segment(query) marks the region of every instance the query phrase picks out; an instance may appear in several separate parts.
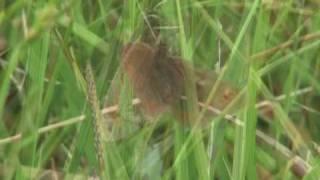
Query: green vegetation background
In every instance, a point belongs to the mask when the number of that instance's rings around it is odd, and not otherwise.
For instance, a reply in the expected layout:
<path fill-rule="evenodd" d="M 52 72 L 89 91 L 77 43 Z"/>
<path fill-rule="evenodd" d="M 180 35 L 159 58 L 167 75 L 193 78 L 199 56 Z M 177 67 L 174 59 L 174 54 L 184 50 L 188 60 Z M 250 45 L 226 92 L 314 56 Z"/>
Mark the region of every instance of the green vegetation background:
<path fill-rule="evenodd" d="M 24 0 L 0 0 L 0 7 L 0 47 L 1 64 L 0 75 L 0 179 L 36 179 L 57 176 L 61 179 L 85 179 L 90 176 L 102 174 L 103 179 L 275 179 L 320 179 L 320 172 L 320 120 L 320 3 L 316 0 L 289 0 L 285 1 L 267 0 L 238 1 L 234 0 L 208 0 L 204 1 L 190 0 L 155 1 L 151 0 L 133 0 L 91 1 L 69 0 L 65 1 L 53 0 L 30 1 Z M 154 16 L 159 22 L 160 34 L 172 53 L 192 62 L 195 67 L 214 70 L 220 58 L 225 74 L 221 78 L 232 82 L 243 89 L 246 98 L 237 111 L 238 123 L 229 122 L 224 118 L 214 119 L 209 127 L 202 131 L 182 127 L 169 115 L 161 117 L 161 121 L 150 125 L 143 126 L 128 137 L 112 142 L 101 140 L 102 148 L 96 148 L 92 114 L 87 100 L 88 94 L 84 74 L 86 62 L 92 64 L 97 94 L 101 108 L 105 108 L 104 100 L 113 80 L 120 81 L 116 74 L 119 70 L 121 49 L 124 44 L 141 39 L 148 29 L 148 16 Z M 120 116 L 124 119 L 136 118 L 135 111 L 131 105 L 132 93 L 128 84 L 124 82 L 120 94 Z M 103 152 L 104 166 L 100 167 L 97 158 L 97 150 Z M 268 99 L 269 104 L 257 109 L 255 104 Z"/>

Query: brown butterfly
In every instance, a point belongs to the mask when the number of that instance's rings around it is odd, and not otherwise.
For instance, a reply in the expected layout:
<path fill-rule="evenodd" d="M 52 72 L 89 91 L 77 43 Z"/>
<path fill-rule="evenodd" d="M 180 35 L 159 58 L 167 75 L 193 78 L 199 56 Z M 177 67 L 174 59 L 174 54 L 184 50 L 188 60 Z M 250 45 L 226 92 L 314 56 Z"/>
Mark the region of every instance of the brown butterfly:
<path fill-rule="evenodd" d="M 156 115 L 168 109 L 172 105 L 178 102 L 184 91 L 184 65 L 182 61 L 171 57 L 167 55 L 164 48 L 153 48 L 147 44 L 143 43 L 133 43 L 128 45 L 123 49 L 122 59 L 122 63 L 125 71 L 129 79 L 133 86 L 136 95 L 141 101 L 143 107 L 148 114 L 152 115 Z"/>
<path fill-rule="evenodd" d="M 191 67 L 184 62 L 181 58 L 170 56 L 164 46 L 157 47 L 153 47 L 148 44 L 141 42 L 129 43 L 123 48 L 122 55 L 122 65 L 127 76 L 133 87 L 133 89 L 136 95 L 141 101 L 143 110 L 149 115 L 154 116 L 162 113 L 168 110 L 176 110 L 179 103 L 182 100 L 181 97 L 185 96 L 186 70 Z M 217 78 L 216 74 L 210 71 L 195 71 L 196 89 L 198 100 L 204 102 L 206 99 Z M 237 96 L 239 91 L 226 83 L 227 82 L 221 82 L 218 88 L 215 96 L 212 100 L 210 104 L 214 107 L 222 110 Z"/>

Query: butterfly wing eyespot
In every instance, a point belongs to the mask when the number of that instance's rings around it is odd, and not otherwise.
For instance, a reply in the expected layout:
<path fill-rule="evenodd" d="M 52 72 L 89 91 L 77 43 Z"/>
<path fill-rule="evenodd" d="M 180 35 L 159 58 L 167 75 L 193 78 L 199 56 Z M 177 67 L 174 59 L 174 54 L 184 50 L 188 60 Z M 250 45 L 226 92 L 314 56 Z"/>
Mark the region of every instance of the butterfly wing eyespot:
<path fill-rule="evenodd" d="M 233 98 L 234 94 L 234 93 L 231 89 L 227 88 L 226 88 L 223 93 L 223 98 L 227 101 L 229 101 Z"/>

